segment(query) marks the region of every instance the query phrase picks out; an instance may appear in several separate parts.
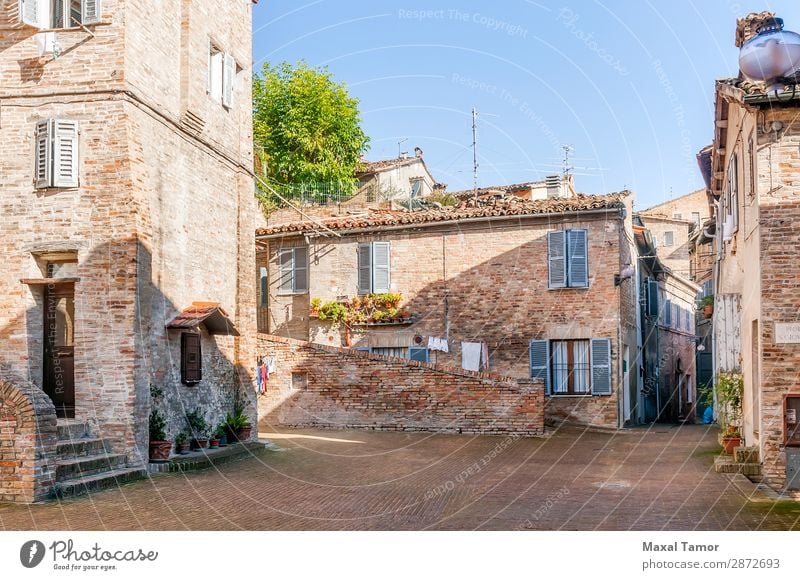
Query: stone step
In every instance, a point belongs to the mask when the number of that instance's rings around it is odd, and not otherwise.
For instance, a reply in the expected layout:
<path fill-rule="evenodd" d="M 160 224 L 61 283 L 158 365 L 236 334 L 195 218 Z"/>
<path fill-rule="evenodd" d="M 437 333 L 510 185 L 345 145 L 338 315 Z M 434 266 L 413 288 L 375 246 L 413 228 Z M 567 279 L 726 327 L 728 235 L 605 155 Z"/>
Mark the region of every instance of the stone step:
<path fill-rule="evenodd" d="M 724 455 L 715 458 L 714 469 L 716 473 L 735 474 L 741 474 L 747 476 L 761 476 L 761 465 L 754 463 L 742 463 L 734 461 L 734 458 L 730 456 Z"/>
<path fill-rule="evenodd" d="M 91 433 L 89 425 L 85 421 L 72 419 L 59 419 L 57 426 L 58 439 L 77 439 L 89 437 Z"/>
<path fill-rule="evenodd" d="M 124 454 L 103 453 L 83 457 L 79 457 L 60 459 L 56 460 L 56 481 L 59 482 L 71 479 L 94 475 L 102 472 L 116 469 L 125 466 L 127 458 Z"/>
<path fill-rule="evenodd" d="M 100 438 L 89 437 L 78 439 L 60 439 L 57 443 L 57 459 L 67 459 L 107 453 L 112 452 L 112 446 L 109 440 Z"/>
<path fill-rule="evenodd" d="M 69 480 L 58 482 L 55 487 L 56 496 L 60 498 L 66 498 L 73 497 L 95 491 L 117 487 L 125 483 L 141 479 L 147 475 L 147 468 L 139 467 L 124 467 L 121 468 Z"/>

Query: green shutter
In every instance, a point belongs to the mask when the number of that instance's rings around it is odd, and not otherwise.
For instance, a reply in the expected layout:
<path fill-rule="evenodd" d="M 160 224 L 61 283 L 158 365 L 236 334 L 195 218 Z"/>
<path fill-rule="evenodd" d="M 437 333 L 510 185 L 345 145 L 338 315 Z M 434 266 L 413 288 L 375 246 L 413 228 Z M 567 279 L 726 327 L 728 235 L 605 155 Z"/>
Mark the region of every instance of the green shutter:
<path fill-rule="evenodd" d="M 550 365 L 549 340 L 530 340 L 530 374 L 531 378 L 544 380 L 545 386 L 545 393 L 550 395 Z"/>
<path fill-rule="evenodd" d="M 658 295 L 659 289 L 657 280 L 648 279 L 647 284 L 647 315 L 650 317 L 657 317 L 659 314 L 659 302 Z"/>
<path fill-rule="evenodd" d="M 559 230 L 548 233 L 548 254 L 549 276 L 549 288 L 562 288 L 566 286 L 567 280 L 567 275 L 566 271 L 567 267 L 566 258 L 567 254 L 566 247 L 566 235 L 564 231 Z"/>
<path fill-rule="evenodd" d="M 591 346 L 592 386 L 592 394 L 597 395 L 610 395 L 612 391 L 611 352 L 611 341 L 608 339 L 591 339 Z"/>

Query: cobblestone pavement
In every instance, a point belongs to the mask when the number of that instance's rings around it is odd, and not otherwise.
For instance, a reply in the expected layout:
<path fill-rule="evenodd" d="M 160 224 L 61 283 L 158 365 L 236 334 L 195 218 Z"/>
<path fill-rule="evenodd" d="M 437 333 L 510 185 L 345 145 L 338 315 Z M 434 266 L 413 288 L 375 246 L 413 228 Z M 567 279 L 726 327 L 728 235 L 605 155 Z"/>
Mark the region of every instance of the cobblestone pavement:
<path fill-rule="evenodd" d="M 266 451 L 244 460 L 201 472 L 163 475 L 73 500 L 30 506 L 0 506 L 0 529 L 145 530 L 399 529 L 698 530 L 800 529 L 800 505 L 791 502 L 751 503 L 724 476 L 712 472 L 712 461 L 717 448 L 716 431 L 702 426 L 661 426 L 612 434 L 562 428 L 545 439 L 344 431 L 293 430 L 267 435 L 285 451 Z"/>

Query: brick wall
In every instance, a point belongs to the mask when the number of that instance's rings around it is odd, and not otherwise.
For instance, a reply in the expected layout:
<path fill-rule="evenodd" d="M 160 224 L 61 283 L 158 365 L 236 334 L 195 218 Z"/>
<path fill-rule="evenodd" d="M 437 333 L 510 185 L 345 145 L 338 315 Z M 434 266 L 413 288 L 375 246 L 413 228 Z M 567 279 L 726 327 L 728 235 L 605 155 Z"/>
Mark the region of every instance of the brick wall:
<path fill-rule="evenodd" d="M 268 335 L 259 335 L 259 349 L 265 355 L 277 357 L 277 372 L 269 377 L 267 392 L 258 402 L 262 429 L 268 429 L 275 425 L 469 433 L 474 434 L 513 434 L 535 436 L 543 434 L 543 383 L 502 377 L 488 373 L 475 373 L 433 364 L 387 357 Z"/>
<path fill-rule="evenodd" d="M 51 494 L 55 481 L 55 463 L 57 432 L 55 410 L 53 404 L 44 392 L 34 385 L 15 377 L 0 377 L 0 501 L 6 502 L 29 503 L 46 499 Z"/>

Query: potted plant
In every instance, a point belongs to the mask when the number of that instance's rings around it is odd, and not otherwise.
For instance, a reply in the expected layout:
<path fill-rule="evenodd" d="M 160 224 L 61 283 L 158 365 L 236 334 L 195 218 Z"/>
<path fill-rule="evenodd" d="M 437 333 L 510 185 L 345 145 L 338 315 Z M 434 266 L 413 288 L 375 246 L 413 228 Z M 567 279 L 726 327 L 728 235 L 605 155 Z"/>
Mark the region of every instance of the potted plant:
<path fill-rule="evenodd" d="M 217 435 L 217 433 L 215 429 L 210 435 L 208 444 L 210 449 L 214 449 L 219 448 L 219 438 Z"/>
<path fill-rule="evenodd" d="M 162 412 L 157 409 L 153 409 L 150 414 L 149 421 L 149 457 L 151 462 L 168 461 L 172 447 L 172 443 L 167 440 L 167 436 L 165 431 L 166 425 L 166 421 Z"/>
<path fill-rule="evenodd" d="M 187 420 L 192 437 L 192 445 L 195 450 L 200 450 L 206 448 L 208 445 L 208 426 L 199 407 L 186 415 Z"/>
<path fill-rule="evenodd" d="M 709 319 L 712 317 L 714 308 L 714 295 L 710 295 L 704 297 L 701 304 L 703 313 L 705 319 Z"/>
<path fill-rule="evenodd" d="M 186 432 L 182 431 L 176 436 L 175 441 L 176 449 L 177 453 L 181 455 L 185 455 L 189 453 L 189 449 L 190 445 L 188 440 L 188 436 Z"/>
<path fill-rule="evenodd" d="M 218 441 L 219 447 L 223 447 L 227 446 L 227 431 L 226 424 L 223 422 L 218 425 L 215 431 L 215 435 Z"/>
<path fill-rule="evenodd" d="M 237 403 L 234 408 L 233 412 L 228 414 L 226 420 L 228 431 L 233 437 L 232 441 L 245 441 L 249 439 L 251 435 L 252 427 L 244 413 L 243 405 Z"/>
<path fill-rule="evenodd" d="M 740 428 L 742 413 L 743 385 L 743 375 L 737 371 L 718 373 L 716 385 L 717 397 L 720 407 L 722 422 L 724 426 L 721 442 L 726 453 L 732 454 L 734 449 L 742 444 L 742 440 Z"/>

